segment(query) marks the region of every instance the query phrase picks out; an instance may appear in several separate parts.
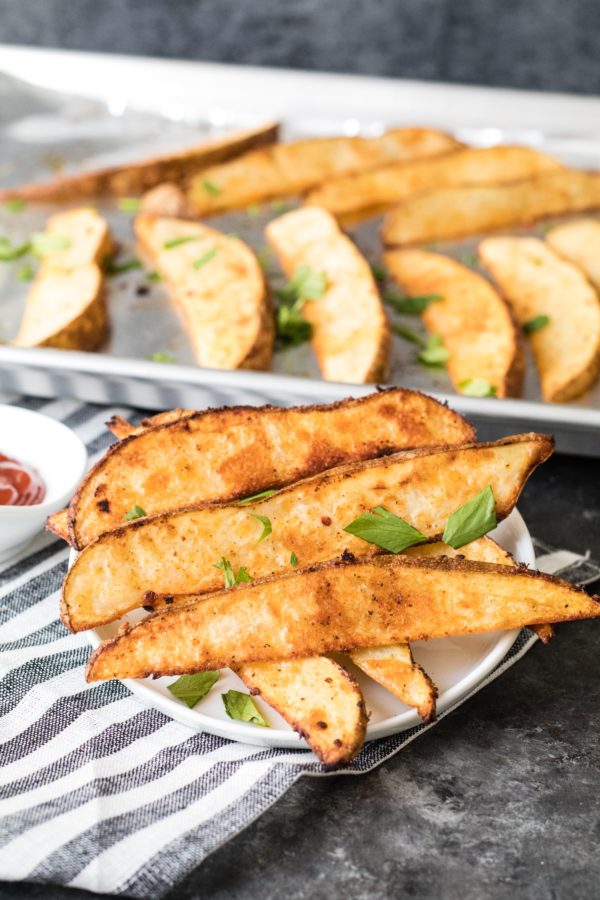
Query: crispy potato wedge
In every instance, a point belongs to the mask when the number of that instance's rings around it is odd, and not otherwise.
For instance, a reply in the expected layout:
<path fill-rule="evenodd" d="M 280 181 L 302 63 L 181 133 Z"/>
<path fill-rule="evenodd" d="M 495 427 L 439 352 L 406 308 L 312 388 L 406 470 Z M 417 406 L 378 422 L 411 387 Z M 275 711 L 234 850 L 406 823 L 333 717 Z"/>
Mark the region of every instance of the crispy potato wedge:
<path fill-rule="evenodd" d="M 587 218 L 568 222 L 553 228 L 546 234 L 545 240 L 555 252 L 581 269 L 599 292 L 600 290 L 600 220 Z"/>
<path fill-rule="evenodd" d="M 275 251 L 286 274 L 290 277 L 302 265 L 318 272 L 324 272 L 327 280 L 323 296 L 318 299 L 305 301 L 302 314 L 313 325 L 312 343 L 322 375 L 326 380 L 347 383 L 366 383 L 386 380 L 391 342 L 389 327 L 370 266 L 350 239 L 341 232 L 334 218 L 327 212 L 316 207 L 303 207 L 271 221 L 265 230 L 266 238 Z"/>
<path fill-rule="evenodd" d="M 522 337 L 506 302 L 483 277 L 452 259 L 437 253 L 414 249 L 390 251 L 384 254 L 383 261 L 390 274 L 409 296 L 438 294 L 444 297 L 442 301 L 431 303 L 422 314 L 423 321 L 429 331 L 441 335 L 445 346 L 450 352 L 447 369 L 455 387 L 460 393 L 465 382 L 475 378 L 485 379 L 494 389 L 498 397 L 518 396 L 521 390 L 525 367 Z"/>
<path fill-rule="evenodd" d="M 64 580 L 61 613 L 64 622 L 71 630 L 78 631 L 113 620 L 139 605 L 152 605 L 156 595 L 186 594 L 217 590 L 222 585 L 222 572 L 214 566 L 225 556 L 236 571 L 243 565 L 254 579 L 280 572 L 291 566 L 290 555 L 295 553 L 301 567 L 336 557 L 345 550 L 359 556 L 374 554 L 379 549 L 342 529 L 364 512 L 381 504 L 434 540 L 440 537 L 450 514 L 490 484 L 494 491 L 498 520 L 510 513 L 530 473 L 553 452 L 553 440 L 547 436 L 531 434 L 509 438 L 490 444 L 478 444 L 455 448 L 407 451 L 382 458 L 348 464 L 289 486 L 268 499 L 244 505 L 212 504 L 141 519 L 105 534 L 84 549 Z M 272 530 L 268 536 L 264 534 L 267 520 Z"/>
<path fill-rule="evenodd" d="M 438 693 L 437 688 L 425 671 L 414 660 L 409 643 L 387 645 L 358 649 L 349 653 L 350 659 L 366 674 L 408 705 L 416 708 L 419 716 L 426 723 L 434 720 Z"/>
<path fill-rule="evenodd" d="M 125 513 L 136 503 L 150 514 L 202 502 L 243 498 L 268 488 L 278 488 L 331 467 L 409 448 L 470 443 L 475 440 L 475 431 L 466 420 L 437 401 L 417 392 L 395 388 L 363 397 L 330 404 L 285 409 L 276 407 L 234 407 L 195 412 L 173 410 L 147 420 L 149 426 L 112 447 L 84 479 L 69 508 L 70 540 L 79 550 L 103 533 L 124 523 Z"/>
<path fill-rule="evenodd" d="M 108 334 L 108 322 L 104 296 L 103 276 L 100 265 L 102 261 L 112 250 L 113 242 L 106 223 L 95 210 L 87 207 L 57 214 L 48 219 L 45 235 L 65 243 L 65 247 L 49 250 L 44 256 L 38 273 L 29 293 L 19 331 L 12 344 L 22 347 L 49 347 L 80 350 L 95 350 L 103 344 Z"/>
<path fill-rule="evenodd" d="M 530 622 L 564 621 L 600 616 L 600 600 L 558 578 L 526 570 L 456 559 L 410 559 L 402 556 L 386 555 L 353 562 L 332 561 L 301 571 L 231 588 L 168 612 L 152 615 L 136 626 L 124 626 L 117 637 L 104 643 L 92 654 L 87 671 L 88 681 L 170 675 L 238 666 L 247 661 L 285 659 L 437 637 L 519 628 Z"/>
<path fill-rule="evenodd" d="M 68 526 L 68 509 L 62 509 L 51 515 L 47 518 L 45 528 L 50 531 L 67 542 L 69 541 Z"/>
<path fill-rule="evenodd" d="M 543 217 L 600 208 L 600 173 L 566 170 L 509 184 L 485 187 L 460 187 L 439 189 L 411 198 L 387 214 L 381 231 L 384 243 L 390 245 L 404 245 L 466 236 L 521 225 L 527 225 Z"/>
<path fill-rule="evenodd" d="M 532 148 L 520 146 L 498 146 L 489 148 L 464 148 L 425 160 L 395 163 L 372 171 L 343 177 L 323 184 L 307 195 L 306 203 L 327 209 L 338 218 L 375 208 L 386 208 L 402 202 L 413 195 L 441 187 L 498 184 L 534 177 L 539 174 L 565 168 L 559 161 L 548 155 Z"/>
<path fill-rule="evenodd" d="M 269 123 L 256 129 L 234 132 L 222 138 L 210 141 L 204 140 L 199 144 L 181 151 L 168 153 L 136 162 L 57 178 L 48 182 L 27 184 L 0 192 L 0 201 L 18 198 L 42 202 L 66 201 L 100 195 L 117 195 L 138 194 L 163 181 L 181 182 L 200 169 L 232 158 L 251 149 L 268 145 L 277 140 L 278 128 L 277 123 Z"/>
<path fill-rule="evenodd" d="M 252 693 L 256 693 L 273 708 L 298 732 L 303 736 L 324 765 L 329 768 L 348 762 L 355 757 L 363 745 L 366 732 L 367 718 L 364 700 L 358 684 L 346 669 L 328 657 L 315 657 L 269 662 L 248 662 L 237 668 L 236 672 Z"/>
<path fill-rule="evenodd" d="M 499 237 L 484 240 L 479 247 L 480 257 L 509 301 L 519 324 L 525 325 L 541 315 L 549 316 L 549 323 L 529 335 L 538 370 L 543 398 L 548 401 L 564 402 L 579 396 L 595 381 L 600 370 L 600 301 L 595 290 L 580 271 L 575 266 L 559 257 L 542 241 L 535 238 L 513 237 Z"/>
<path fill-rule="evenodd" d="M 336 137 L 304 140 L 286 144 L 279 144 L 247 154 L 237 160 L 206 169 L 190 182 L 186 195 L 187 204 L 193 214 L 201 216 L 243 207 L 256 202 L 300 194 L 314 186 L 335 177 L 368 170 L 400 160 L 410 160 L 432 156 L 454 149 L 461 145 L 448 134 L 432 129 L 406 128 L 393 130 L 377 137 Z"/>
<path fill-rule="evenodd" d="M 183 417 L 192 415 L 195 411 L 177 408 L 146 418 L 142 420 L 139 426 L 135 426 L 130 423 L 123 417 L 119 415 L 112 416 L 106 423 L 108 430 L 120 441 L 130 436 L 142 434 L 150 428 L 160 425 L 167 424 L 177 421 Z"/>
<path fill-rule="evenodd" d="M 172 297 L 181 313 L 200 365 L 220 369 L 263 369 L 269 367 L 273 348 L 274 330 L 269 292 L 260 265 L 251 249 L 236 237 L 224 234 L 201 224 L 178 219 L 162 218 L 143 213 L 135 218 L 135 231 L 143 251 L 169 284 Z"/>

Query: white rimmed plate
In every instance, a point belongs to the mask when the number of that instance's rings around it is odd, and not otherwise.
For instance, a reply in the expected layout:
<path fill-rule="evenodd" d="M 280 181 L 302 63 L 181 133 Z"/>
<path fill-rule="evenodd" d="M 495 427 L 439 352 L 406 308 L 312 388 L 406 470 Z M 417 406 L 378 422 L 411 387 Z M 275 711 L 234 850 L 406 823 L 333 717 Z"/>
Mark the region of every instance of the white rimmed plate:
<path fill-rule="evenodd" d="M 229 670 L 223 670 L 219 680 L 208 694 L 193 710 L 172 696 L 166 687 L 176 679 L 171 677 L 125 680 L 124 684 L 143 702 L 160 710 L 168 716 L 198 731 L 204 731 L 223 737 L 260 746 L 287 748 L 299 748 L 308 746 L 280 716 L 258 698 L 256 702 L 270 727 L 266 728 L 229 719 L 223 705 L 221 694 L 232 688 L 248 692 L 240 679 Z M 439 688 L 438 711 L 442 711 L 467 694 L 489 674 L 504 657 L 518 636 L 519 630 L 505 631 L 416 642 L 412 644 L 415 659 L 424 667 Z M 416 710 L 408 707 L 365 675 L 353 669 L 361 685 L 370 717 L 367 733 L 367 741 L 404 731 L 420 723 Z M 520 562 L 535 565 L 535 554 L 528 530 L 518 511 L 514 511 L 491 535 Z M 118 623 L 112 624 L 87 632 L 93 648 L 117 632 Z"/>

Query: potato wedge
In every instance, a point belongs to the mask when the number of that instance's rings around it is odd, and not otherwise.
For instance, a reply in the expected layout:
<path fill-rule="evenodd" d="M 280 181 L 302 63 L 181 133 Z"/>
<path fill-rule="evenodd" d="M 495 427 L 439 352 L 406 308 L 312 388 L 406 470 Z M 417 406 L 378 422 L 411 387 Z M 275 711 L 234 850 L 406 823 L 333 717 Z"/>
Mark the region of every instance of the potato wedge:
<path fill-rule="evenodd" d="M 600 616 L 600 600 L 558 578 L 526 570 L 456 559 L 410 559 L 402 556 L 386 555 L 348 563 L 341 561 L 327 562 L 306 570 L 238 586 L 165 613 L 156 614 L 132 627 L 125 625 L 117 637 L 101 645 L 90 658 L 87 681 L 169 675 L 208 670 L 271 659 L 285 659 L 437 637 L 518 628 L 530 622 L 565 621 Z"/>
<path fill-rule="evenodd" d="M 442 301 L 431 303 L 422 314 L 423 321 L 429 331 L 442 336 L 444 345 L 450 353 L 447 370 L 457 391 L 461 392 L 466 382 L 478 378 L 486 380 L 499 397 L 518 396 L 521 390 L 525 366 L 522 338 L 506 302 L 483 277 L 452 259 L 440 254 L 415 249 L 390 251 L 384 254 L 383 261 L 390 274 L 409 296 L 438 294 L 444 297 Z"/>
<path fill-rule="evenodd" d="M 442 187 L 500 184 L 534 177 L 539 174 L 565 168 L 559 161 L 548 155 L 532 148 L 521 146 L 497 146 L 488 148 L 466 148 L 428 159 L 407 163 L 400 162 L 371 171 L 339 178 L 321 185 L 307 195 L 306 202 L 311 205 L 322 206 L 338 218 L 376 208 L 386 208 L 402 202 L 415 194 Z"/>
<path fill-rule="evenodd" d="M 275 251 L 286 274 L 291 277 L 301 265 L 318 272 L 324 272 L 327 280 L 323 296 L 318 299 L 305 301 L 302 314 L 313 325 L 312 343 L 322 375 L 326 380 L 347 383 L 367 383 L 386 380 L 391 342 L 389 327 L 370 266 L 350 239 L 341 232 L 334 218 L 327 212 L 316 207 L 303 207 L 271 221 L 265 230 L 267 240 Z"/>
<path fill-rule="evenodd" d="M 554 227 L 546 234 L 545 239 L 552 249 L 561 256 L 581 269 L 599 292 L 600 290 L 600 220 L 594 219 L 579 219 Z"/>
<path fill-rule="evenodd" d="M 527 225 L 543 217 L 600 208 L 600 173 L 566 170 L 532 179 L 499 186 L 442 188 L 411 198 L 387 214 L 382 227 L 382 237 L 386 245 L 404 245 L 466 236 L 521 225 Z"/>
<path fill-rule="evenodd" d="M 105 534 L 84 549 L 65 578 L 61 611 L 63 622 L 75 632 L 113 620 L 139 605 L 151 605 L 156 596 L 216 591 L 222 584 L 222 571 L 214 567 L 225 556 L 236 571 L 243 565 L 254 579 L 290 569 L 292 552 L 303 566 L 330 559 L 346 551 L 359 556 L 374 554 L 379 548 L 342 530 L 362 513 L 381 504 L 433 539 L 440 538 L 450 514 L 490 484 L 494 491 L 498 520 L 506 516 L 513 508 L 528 476 L 554 450 L 551 437 L 532 434 L 507 438 L 495 443 L 469 445 L 459 448 L 407 451 L 382 458 L 348 464 L 289 486 L 268 499 L 242 506 L 221 504 L 207 505 L 138 520 Z M 272 533 L 264 533 L 268 521 Z"/>
<path fill-rule="evenodd" d="M 107 224 L 93 209 L 87 207 L 53 215 L 47 222 L 45 234 L 49 242 L 57 241 L 57 248 L 50 247 L 43 257 L 40 269 L 28 295 L 25 310 L 17 336 L 12 343 L 20 347 L 51 347 L 63 349 L 94 350 L 103 345 L 108 333 L 108 322 L 104 296 L 103 276 L 100 265 L 103 260 L 112 250 L 113 244 Z"/>
<path fill-rule="evenodd" d="M 273 349 L 274 331 L 269 292 L 260 266 L 253 252 L 239 238 L 219 232 L 204 225 L 179 219 L 161 218 L 143 213 L 135 218 L 135 232 L 144 252 L 169 284 L 173 300 L 180 310 L 200 365 L 218 369 L 263 369 L 269 367 Z"/>
<path fill-rule="evenodd" d="M 410 160 L 432 156 L 454 149 L 461 145 L 448 134 L 432 129 L 406 128 L 393 130 L 377 137 L 336 137 L 304 140 L 286 144 L 279 144 L 247 154 L 234 161 L 206 169 L 189 183 L 186 200 L 192 214 L 202 216 L 237 208 L 243 208 L 251 203 L 300 194 L 314 186 L 337 176 L 369 170 L 400 160 Z"/>
<path fill-rule="evenodd" d="M 542 393 L 545 401 L 564 402 L 581 395 L 596 379 L 600 370 L 600 301 L 593 287 L 575 266 L 556 255 L 544 242 L 535 238 L 499 237 L 486 239 L 479 246 L 480 257 L 509 301 L 519 323 L 524 326 L 541 316 L 549 316 L 549 323 L 529 335 L 539 374 Z"/>
<path fill-rule="evenodd" d="M 171 411 L 147 420 L 149 426 L 111 448 L 83 481 L 69 508 L 70 540 L 79 550 L 103 533 L 124 523 L 125 513 L 136 503 L 150 514 L 202 502 L 243 498 L 268 488 L 278 488 L 331 467 L 408 448 L 469 443 L 476 439 L 472 426 L 458 414 L 428 396 L 398 387 L 363 397 L 330 404 L 285 409 L 274 407 L 234 407 L 197 412 Z M 126 426 L 117 425 L 125 434 Z"/>
<path fill-rule="evenodd" d="M 328 657 L 316 657 L 244 664 L 235 670 L 252 693 L 256 693 L 305 738 L 322 763 L 329 768 L 348 762 L 355 757 L 363 745 L 366 732 L 367 718 L 364 700 L 358 684 L 346 669 Z"/>
<path fill-rule="evenodd" d="M 135 162 L 56 178 L 48 182 L 27 184 L 0 192 L 0 202 L 15 198 L 23 198 L 31 201 L 48 202 L 65 201 L 100 195 L 136 195 L 163 181 L 181 182 L 200 169 L 232 158 L 251 149 L 268 145 L 277 140 L 278 128 L 277 123 L 269 123 L 256 129 L 235 132 L 215 140 L 203 140 L 200 144 L 181 151 L 172 152 Z"/>
<path fill-rule="evenodd" d="M 68 509 L 62 509 L 51 515 L 47 518 L 45 528 L 64 540 L 68 542 L 69 538 L 68 531 Z"/>
<path fill-rule="evenodd" d="M 434 720 L 438 693 L 437 688 L 422 667 L 415 663 L 409 643 L 401 643 L 388 646 L 369 647 L 352 651 L 348 654 L 353 663 L 363 670 L 366 674 L 408 705 L 416 708 L 419 716 L 426 723 Z"/>

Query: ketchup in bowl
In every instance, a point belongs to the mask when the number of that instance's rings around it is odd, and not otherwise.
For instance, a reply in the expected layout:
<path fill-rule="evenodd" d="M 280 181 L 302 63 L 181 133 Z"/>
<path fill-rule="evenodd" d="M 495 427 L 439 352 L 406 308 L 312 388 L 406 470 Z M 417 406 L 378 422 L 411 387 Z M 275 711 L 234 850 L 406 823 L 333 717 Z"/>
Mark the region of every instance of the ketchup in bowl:
<path fill-rule="evenodd" d="M 43 501 L 46 493 L 45 485 L 37 472 L 31 467 L 0 453 L 0 505 L 27 506 L 38 504 Z"/>

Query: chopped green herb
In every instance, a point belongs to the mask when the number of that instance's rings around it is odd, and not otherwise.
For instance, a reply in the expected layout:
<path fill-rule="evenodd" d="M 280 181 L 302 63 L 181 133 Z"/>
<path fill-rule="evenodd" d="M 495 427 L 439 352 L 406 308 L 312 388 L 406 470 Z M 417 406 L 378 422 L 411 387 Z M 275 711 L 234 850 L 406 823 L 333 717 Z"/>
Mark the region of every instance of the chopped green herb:
<path fill-rule="evenodd" d="M 292 552 L 290 556 L 290 565 L 294 567 L 298 565 L 298 560 L 297 556 L 295 552 Z"/>
<path fill-rule="evenodd" d="M 211 261 L 216 255 L 218 251 L 214 247 L 209 250 L 202 256 L 195 260 L 193 264 L 193 268 L 197 270 L 201 268 Z"/>
<path fill-rule="evenodd" d="M 476 253 L 471 252 L 467 252 L 462 255 L 460 259 L 461 263 L 466 266 L 473 267 L 477 266 L 479 261 Z"/>
<path fill-rule="evenodd" d="M 285 287 L 277 292 L 278 298 L 284 303 L 291 305 L 299 301 L 314 299 L 320 299 L 325 292 L 327 281 L 327 276 L 325 272 L 320 272 L 316 271 L 306 264 L 302 264 L 296 268 L 291 279 Z"/>
<path fill-rule="evenodd" d="M 268 489 L 253 495 L 249 496 L 238 501 L 238 505 L 245 505 L 268 498 L 277 493 L 276 489 Z"/>
<path fill-rule="evenodd" d="M 16 276 L 17 280 L 25 282 L 34 279 L 34 272 L 31 266 L 24 264 L 17 269 Z"/>
<path fill-rule="evenodd" d="M 249 514 L 254 518 L 261 522 L 263 526 L 263 530 L 259 538 L 257 543 L 261 542 L 272 533 L 272 525 L 270 519 L 266 516 L 255 514 Z"/>
<path fill-rule="evenodd" d="M 167 686 L 167 689 L 178 699 L 185 703 L 189 708 L 193 708 L 210 690 L 218 680 L 220 676 L 220 672 L 216 671 L 206 671 L 190 675 L 184 675 L 179 678 L 172 684 Z"/>
<path fill-rule="evenodd" d="M 532 334 L 546 327 L 550 324 L 551 320 L 549 316 L 545 314 L 541 314 L 523 323 L 522 329 L 525 334 Z"/>
<path fill-rule="evenodd" d="M 7 211 L 14 213 L 18 213 L 24 211 L 26 208 L 26 202 L 22 199 L 18 198 L 14 198 L 7 201 L 4 206 Z"/>
<path fill-rule="evenodd" d="M 208 179 L 203 179 L 201 183 L 204 191 L 210 196 L 217 196 L 222 193 L 222 188 L 212 181 Z"/>
<path fill-rule="evenodd" d="M 158 271 L 154 270 L 147 273 L 147 280 L 151 282 L 162 282 L 162 276 Z"/>
<path fill-rule="evenodd" d="M 278 345 L 282 347 L 287 347 L 298 346 L 310 340 L 312 333 L 312 325 L 303 316 L 301 311 L 296 305 L 288 306 L 282 305 L 277 308 L 276 313 L 276 332 Z"/>
<path fill-rule="evenodd" d="M 236 576 L 230 561 L 226 558 L 221 556 L 221 560 L 212 567 L 223 570 L 223 578 L 225 588 L 229 588 L 243 582 L 249 582 L 253 580 L 244 566 L 240 567 Z"/>
<path fill-rule="evenodd" d="M 251 696 L 248 694 L 234 690 L 230 690 L 222 695 L 225 710 L 228 716 L 233 719 L 258 725 L 264 727 L 270 727 L 256 706 Z"/>
<path fill-rule="evenodd" d="M 188 235 L 171 239 L 163 243 L 163 249 L 169 250 L 190 242 L 195 241 L 200 239 L 200 235 Z"/>
<path fill-rule="evenodd" d="M 453 513 L 448 519 L 442 539 L 447 544 L 455 549 L 459 548 L 485 535 L 496 527 L 497 522 L 494 495 L 491 485 L 487 487 Z"/>
<path fill-rule="evenodd" d="M 392 332 L 405 340 L 423 347 L 425 346 L 426 342 L 424 338 L 412 329 L 401 324 L 395 323 L 391 325 Z"/>
<path fill-rule="evenodd" d="M 110 276 L 116 276 L 125 273 L 129 271 L 138 269 L 142 267 L 142 265 L 139 259 L 135 257 L 126 260 L 120 261 L 115 260 L 114 257 L 108 257 L 104 262 L 104 272 Z"/>
<path fill-rule="evenodd" d="M 31 249 L 33 253 L 39 256 L 44 256 L 59 251 L 65 250 L 71 247 L 71 240 L 65 236 L 43 232 L 35 232 L 31 238 Z"/>
<path fill-rule="evenodd" d="M 0 237 L 0 262 L 9 262 L 17 259 L 30 252 L 31 246 L 29 242 L 19 245 L 13 247 L 8 239 L 4 237 Z"/>
<path fill-rule="evenodd" d="M 246 211 L 250 216 L 255 217 L 261 214 L 261 205 L 257 203 L 253 203 L 247 206 Z"/>
<path fill-rule="evenodd" d="M 265 273 L 270 273 L 272 269 L 272 252 L 269 246 L 263 246 L 257 253 L 257 258 L 260 266 Z"/>
<path fill-rule="evenodd" d="M 139 211 L 141 207 L 141 201 L 139 198 L 129 197 L 121 197 L 117 202 L 118 207 L 122 212 L 131 213 L 135 213 Z"/>
<path fill-rule="evenodd" d="M 147 515 L 145 511 L 142 507 L 138 505 L 134 505 L 130 510 L 125 513 L 124 518 L 129 521 L 144 517 Z"/>
<path fill-rule="evenodd" d="M 404 520 L 383 507 L 379 506 L 371 512 L 364 513 L 344 528 L 343 530 L 366 541 L 393 553 L 399 553 L 411 546 L 428 541 L 427 537 Z"/>
<path fill-rule="evenodd" d="M 418 360 L 425 365 L 430 366 L 442 366 L 446 363 L 450 356 L 448 349 L 443 346 L 442 337 L 436 333 L 429 336 L 424 347 L 418 354 Z"/>
<path fill-rule="evenodd" d="M 444 300 L 443 295 L 433 294 L 410 297 L 403 297 L 393 292 L 386 292 L 383 296 L 384 302 L 392 307 L 397 313 L 407 315 L 418 315 L 424 312 L 430 304 Z"/>
<path fill-rule="evenodd" d="M 386 267 L 382 264 L 375 263 L 371 265 L 371 270 L 374 278 L 377 282 L 381 283 L 385 281 L 388 275 Z"/>
<path fill-rule="evenodd" d="M 282 214 L 292 209 L 293 208 L 291 204 L 283 200 L 275 200 L 271 202 L 271 209 L 275 212 Z"/>
<path fill-rule="evenodd" d="M 235 584 L 238 584 L 246 582 L 251 582 L 252 578 L 249 574 L 246 568 L 242 566 L 239 569 L 235 580 Z"/>
<path fill-rule="evenodd" d="M 172 356 L 162 351 L 159 351 L 154 353 L 150 356 L 150 360 L 155 362 L 164 363 L 176 363 L 176 359 Z"/>
<path fill-rule="evenodd" d="M 497 395 L 497 388 L 484 378 L 471 378 L 460 382 L 459 387 L 461 391 L 465 396 L 480 397 L 491 397 Z"/>

